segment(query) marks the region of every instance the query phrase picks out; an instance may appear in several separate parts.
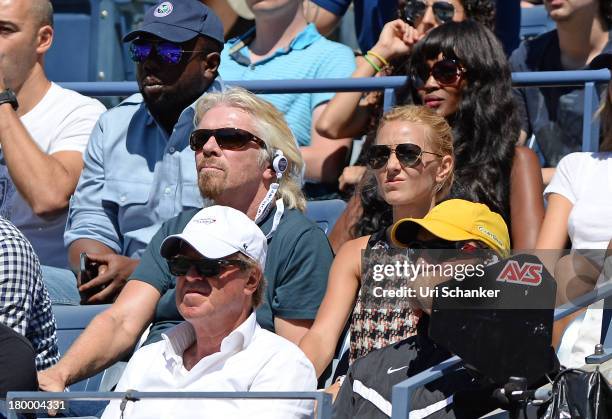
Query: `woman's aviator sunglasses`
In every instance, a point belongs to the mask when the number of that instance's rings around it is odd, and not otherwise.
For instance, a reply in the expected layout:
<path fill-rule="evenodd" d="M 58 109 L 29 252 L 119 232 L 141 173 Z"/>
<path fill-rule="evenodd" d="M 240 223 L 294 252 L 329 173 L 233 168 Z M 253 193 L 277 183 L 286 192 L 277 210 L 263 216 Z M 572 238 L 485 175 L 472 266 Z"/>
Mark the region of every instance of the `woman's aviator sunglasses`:
<path fill-rule="evenodd" d="M 430 68 L 426 64 L 411 73 L 411 79 L 413 86 L 418 89 L 423 87 L 431 75 L 442 86 L 454 85 L 461 79 L 466 71 L 465 69 L 457 60 L 449 58 L 443 58 L 442 60 L 438 61 Z"/>
<path fill-rule="evenodd" d="M 382 145 L 372 145 L 369 150 L 368 166 L 373 169 L 380 169 L 386 165 L 390 157 L 391 153 L 395 153 L 396 157 L 402 166 L 407 167 L 414 167 L 420 162 L 424 153 L 435 155 L 442 158 L 442 155 L 436 153 L 425 151 L 418 145 L 411 143 L 402 143 L 394 146 Z"/>
<path fill-rule="evenodd" d="M 180 44 L 165 41 L 161 42 L 154 42 L 146 40 L 135 40 L 130 47 L 130 56 L 133 61 L 139 63 L 145 61 L 154 49 L 159 58 L 163 63 L 176 65 L 180 62 L 184 53 L 203 52 L 203 50 L 184 50 Z"/>
<path fill-rule="evenodd" d="M 425 14 L 429 6 L 427 2 L 423 0 L 408 0 L 404 8 L 404 19 L 412 26 L 416 26 L 421 20 Z M 431 6 L 435 17 L 439 24 L 443 24 L 452 20 L 454 16 L 455 10 L 453 4 L 445 1 L 437 1 Z"/>
<path fill-rule="evenodd" d="M 266 149 L 266 143 L 258 137 L 248 131 L 237 128 L 228 128 L 206 129 L 197 129 L 192 132 L 190 138 L 190 148 L 194 151 L 200 151 L 210 138 L 214 136 L 217 143 L 221 149 L 234 150 L 238 150 L 243 148 L 251 141 L 256 143 L 262 148 Z"/>
<path fill-rule="evenodd" d="M 201 259 L 195 260 L 180 256 L 176 256 L 167 260 L 170 273 L 175 276 L 184 276 L 188 273 L 192 266 L 195 267 L 198 274 L 203 277 L 217 277 L 221 272 L 222 268 L 229 266 L 237 266 L 241 268 L 245 267 L 246 263 L 237 259 Z"/>

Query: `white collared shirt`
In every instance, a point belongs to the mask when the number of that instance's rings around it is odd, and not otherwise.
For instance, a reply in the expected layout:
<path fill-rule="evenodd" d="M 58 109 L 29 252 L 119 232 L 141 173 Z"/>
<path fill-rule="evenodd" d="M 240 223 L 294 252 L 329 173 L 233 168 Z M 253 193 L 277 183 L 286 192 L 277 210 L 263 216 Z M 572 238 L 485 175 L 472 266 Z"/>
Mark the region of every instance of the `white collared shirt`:
<path fill-rule="evenodd" d="M 131 358 L 117 386 L 116 391 L 136 390 L 142 391 L 314 391 L 317 387 L 314 367 L 299 348 L 289 341 L 262 328 L 257 324 L 254 312 L 243 323 L 222 340 L 220 351 L 203 358 L 189 371 L 184 367 L 182 354 L 195 340 L 195 332 L 190 323 L 184 322 L 172 328 L 163 336 L 163 340 L 140 348 Z M 312 417 L 313 402 L 309 400 L 264 400 L 212 399 L 155 399 L 128 403 L 124 412 L 124 419 L 149 418 L 267 418 L 291 419 Z M 120 418 L 120 400 L 110 402 L 101 419 Z"/>

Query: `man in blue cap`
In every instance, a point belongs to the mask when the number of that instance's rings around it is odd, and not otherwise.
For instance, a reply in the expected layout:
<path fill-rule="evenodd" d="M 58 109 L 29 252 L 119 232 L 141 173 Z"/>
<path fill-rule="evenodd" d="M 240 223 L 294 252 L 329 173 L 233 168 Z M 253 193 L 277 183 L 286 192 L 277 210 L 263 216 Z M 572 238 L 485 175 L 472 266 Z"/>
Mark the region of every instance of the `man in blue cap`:
<path fill-rule="evenodd" d="M 82 251 L 98 266 L 98 275 L 79 288 L 83 303 L 112 302 L 137 264 L 139 257 L 162 222 L 187 209 L 203 207 L 197 183 L 195 161 L 189 146 L 189 135 L 193 129 L 194 103 L 207 92 L 222 90 L 217 74 L 223 42 L 223 29 L 220 19 L 207 7 L 198 0 L 162 1 L 146 13 L 141 28 L 126 35 L 123 42 L 131 42 L 130 51 L 137 68 L 137 79 L 140 93 L 130 96 L 116 107 L 103 114 L 94 129 L 84 157 L 84 169 L 70 206 L 69 217 L 64 237 L 72 267 L 77 271 Z"/>

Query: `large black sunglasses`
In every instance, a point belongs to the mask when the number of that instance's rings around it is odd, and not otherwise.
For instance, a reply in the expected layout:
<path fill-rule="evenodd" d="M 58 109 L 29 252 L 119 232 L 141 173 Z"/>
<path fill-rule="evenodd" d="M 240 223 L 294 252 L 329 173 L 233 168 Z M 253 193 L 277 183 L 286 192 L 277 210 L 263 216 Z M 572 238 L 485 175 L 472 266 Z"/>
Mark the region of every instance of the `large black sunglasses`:
<path fill-rule="evenodd" d="M 203 277 L 215 277 L 219 275 L 222 269 L 228 266 L 237 266 L 242 269 L 246 268 L 246 264 L 244 261 L 236 259 L 192 259 L 180 256 L 177 256 L 166 260 L 171 274 L 175 276 L 185 276 L 192 266 L 195 267 L 198 274 Z"/>
<path fill-rule="evenodd" d="M 431 75 L 441 86 L 447 86 L 456 84 L 463 76 L 466 70 L 461 63 L 454 59 L 448 58 L 443 58 L 443 59 L 434 63 L 430 69 L 425 62 L 422 66 L 418 66 L 411 74 L 411 80 L 414 88 L 418 89 L 424 86 Z"/>
<path fill-rule="evenodd" d="M 417 165 L 422 158 L 422 154 L 426 153 L 442 157 L 442 155 L 433 152 L 425 151 L 418 145 L 411 143 L 402 143 L 394 146 L 382 145 L 372 145 L 369 150 L 368 161 L 368 166 L 373 169 L 380 169 L 387 163 L 391 153 L 394 153 L 402 166 L 407 167 L 413 167 Z"/>
<path fill-rule="evenodd" d="M 415 240 L 408 243 L 406 247 L 412 251 L 416 257 L 420 257 L 430 262 L 438 263 L 451 260 L 455 260 L 468 259 L 476 257 L 483 257 L 488 248 L 481 245 L 477 242 L 471 241 L 449 241 L 441 239 L 434 239 L 430 240 Z"/>
<path fill-rule="evenodd" d="M 221 149 L 236 150 L 243 149 L 250 141 L 254 142 L 264 149 L 266 149 L 266 145 L 265 142 L 255 135 L 248 131 L 237 128 L 228 128 L 206 129 L 197 129 L 192 132 L 190 138 L 190 148 L 194 151 L 200 151 L 210 138 L 214 136 L 217 143 Z"/>
<path fill-rule="evenodd" d="M 404 19 L 412 26 L 416 26 L 421 21 L 429 6 L 425 0 L 408 0 L 404 8 Z M 445 1 L 435 1 L 431 7 L 432 7 L 434 15 L 439 24 L 443 24 L 452 20 L 454 16 L 455 10 L 453 4 Z"/>
<path fill-rule="evenodd" d="M 156 54 L 163 63 L 176 65 L 176 64 L 180 63 L 184 53 L 202 52 L 205 50 L 184 50 L 182 45 L 166 41 L 156 42 L 145 40 L 135 40 L 130 47 L 130 56 L 133 61 L 139 63 L 145 61 L 150 55 L 153 50 L 155 50 Z"/>

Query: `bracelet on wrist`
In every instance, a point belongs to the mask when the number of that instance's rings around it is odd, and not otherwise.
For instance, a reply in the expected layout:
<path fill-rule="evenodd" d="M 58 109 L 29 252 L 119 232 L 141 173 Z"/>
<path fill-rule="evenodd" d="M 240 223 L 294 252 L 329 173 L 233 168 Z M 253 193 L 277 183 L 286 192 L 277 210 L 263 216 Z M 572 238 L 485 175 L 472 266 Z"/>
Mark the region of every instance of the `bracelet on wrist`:
<path fill-rule="evenodd" d="M 366 55 L 370 55 L 374 57 L 379 60 L 382 64 L 384 66 L 389 66 L 389 62 L 379 54 L 371 50 L 367 51 Z"/>
<path fill-rule="evenodd" d="M 368 56 L 368 54 L 364 55 L 363 56 L 364 60 L 367 62 L 374 68 L 377 73 L 381 71 L 381 68 L 372 61 Z"/>

